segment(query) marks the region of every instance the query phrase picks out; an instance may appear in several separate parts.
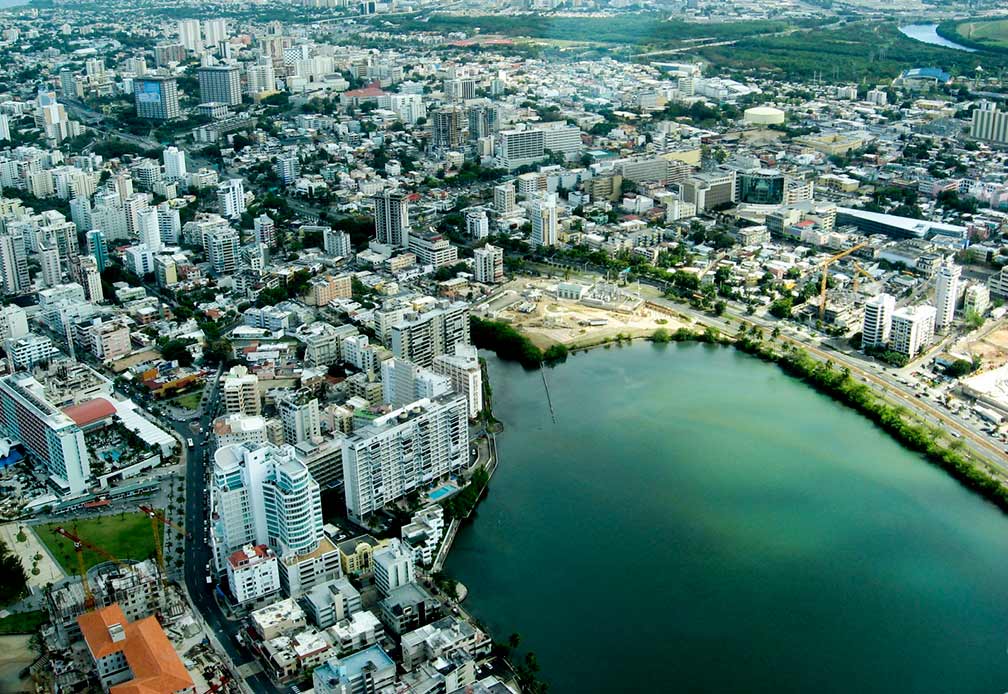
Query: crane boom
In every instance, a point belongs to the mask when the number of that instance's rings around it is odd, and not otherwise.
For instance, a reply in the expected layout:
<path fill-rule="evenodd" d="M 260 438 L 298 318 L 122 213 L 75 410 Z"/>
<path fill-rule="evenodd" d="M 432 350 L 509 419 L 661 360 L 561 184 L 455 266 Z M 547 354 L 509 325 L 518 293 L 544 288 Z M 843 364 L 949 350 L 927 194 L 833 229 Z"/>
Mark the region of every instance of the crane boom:
<path fill-rule="evenodd" d="M 88 581 L 83 551 L 86 548 L 119 565 L 133 570 L 132 566 L 124 562 L 105 550 L 87 541 L 62 527 L 57 527 L 53 532 L 72 542 L 76 554 L 79 572 L 85 597 L 85 609 L 89 611 L 95 608 L 96 602 L 93 592 Z"/>
<path fill-rule="evenodd" d="M 819 319 L 823 320 L 825 316 L 826 302 L 827 297 L 826 295 L 828 272 L 829 266 L 835 262 L 847 256 L 868 245 L 867 240 L 833 255 L 824 262 L 822 268 L 822 274 L 820 292 Z"/>

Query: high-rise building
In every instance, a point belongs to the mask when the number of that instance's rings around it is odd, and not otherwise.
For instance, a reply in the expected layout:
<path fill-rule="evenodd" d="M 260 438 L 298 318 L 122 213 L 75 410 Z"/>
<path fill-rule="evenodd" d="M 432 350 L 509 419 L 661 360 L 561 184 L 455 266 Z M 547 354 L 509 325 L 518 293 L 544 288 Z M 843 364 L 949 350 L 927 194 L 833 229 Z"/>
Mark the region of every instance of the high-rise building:
<path fill-rule="evenodd" d="M 504 278 L 503 265 L 503 249 L 489 244 L 474 250 L 474 280 L 479 283 L 494 284 L 502 282 Z"/>
<path fill-rule="evenodd" d="M 215 46 L 224 41 L 229 37 L 228 24 L 227 19 L 218 18 L 203 21 L 203 38 L 206 46 Z"/>
<path fill-rule="evenodd" d="M 918 305 L 899 309 L 893 312 L 890 339 L 890 349 L 910 359 L 914 358 L 933 340 L 936 313 L 936 309 L 929 305 Z"/>
<path fill-rule="evenodd" d="M 60 263 L 60 257 L 58 249 L 55 245 L 46 245 L 40 244 L 38 249 L 37 256 L 40 267 L 42 283 L 47 287 L 53 287 L 62 283 L 62 273 Z"/>
<path fill-rule="evenodd" d="M 163 154 L 164 168 L 164 177 L 170 181 L 174 181 L 185 180 L 187 174 L 186 155 L 184 150 L 181 150 L 174 146 L 170 146 L 164 150 Z"/>
<path fill-rule="evenodd" d="M 485 210 L 481 208 L 472 208 L 466 211 L 465 216 L 466 231 L 468 235 L 476 239 L 482 239 L 489 236 L 489 221 Z"/>
<path fill-rule="evenodd" d="M 86 233 L 87 251 L 95 260 L 99 272 L 103 271 L 108 265 L 108 252 L 104 232 L 99 229 L 94 229 Z"/>
<path fill-rule="evenodd" d="M 327 227 L 323 232 L 323 241 L 326 254 L 341 257 L 349 257 L 352 252 L 352 248 L 350 236 L 347 232 L 341 230 L 337 230 Z"/>
<path fill-rule="evenodd" d="M 0 233 L 0 288 L 4 295 L 16 295 L 29 291 L 31 286 L 24 235 L 20 229 L 16 230 L 10 229 L 5 233 Z"/>
<path fill-rule="evenodd" d="M 11 136 L 9 123 L 10 123 L 8 114 L 0 114 L 0 141 L 7 141 L 11 140 Z"/>
<path fill-rule="evenodd" d="M 162 243 L 170 245 L 176 245 L 179 243 L 181 231 L 181 219 L 179 210 L 171 205 L 167 202 L 162 202 L 157 205 L 156 209 L 158 226 Z"/>
<path fill-rule="evenodd" d="M 375 419 L 343 440 L 342 460 L 347 510 L 351 518 L 361 521 L 386 505 L 404 497 L 414 490 L 423 491 L 439 480 L 462 471 L 468 460 L 467 405 L 464 396 L 456 394 L 415 402 Z"/>
<path fill-rule="evenodd" d="M 532 229 L 531 234 L 531 242 L 534 247 L 547 247 L 556 246 L 558 239 L 556 194 L 545 194 L 533 197 L 529 209 Z"/>
<path fill-rule="evenodd" d="M 261 56 L 256 62 L 247 66 L 246 71 L 246 79 L 247 93 L 252 96 L 256 96 L 263 93 L 275 92 L 276 88 L 275 70 L 271 59 L 267 56 Z"/>
<path fill-rule="evenodd" d="M 179 41 L 186 50 L 201 53 L 204 47 L 202 38 L 200 21 L 196 19 L 183 19 L 177 21 L 177 30 Z"/>
<path fill-rule="evenodd" d="M 186 56 L 186 47 L 180 42 L 162 42 L 155 45 L 154 49 L 155 63 L 157 67 L 166 67 L 170 65 L 182 62 Z"/>
<path fill-rule="evenodd" d="M 217 191 L 218 213 L 223 217 L 230 219 L 234 219 L 239 217 L 246 211 L 245 194 L 242 179 L 229 179 L 218 186 Z"/>
<path fill-rule="evenodd" d="M 162 247 L 161 235 L 158 223 L 157 209 L 147 207 L 138 211 L 137 218 L 137 232 L 138 242 L 144 245 L 153 253 L 157 253 L 161 251 Z"/>
<path fill-rule="evenodd" d="M 383 402 L 395 408 L 400 408 L 417 400 L 434 398 L 452 393 L 452 383 L 448 377 L 416 365 L 411 362 L 396 358 L 381 361 L 382 395 Z"/>
<path fill-rule="evenodd" d="M 0 378 L 0 425 L 5 435 L 22 443 L 31 458 L 46 474 L 50 482 L 61 494 L 78 495 L 85 492 L 90 474 L 90 462 L 83 432 L 72 419 L 45 399 L 43 386 L 30 376 L 20 372 Z"/>
<path fill-rule="evenodd" d="M 90 201 L 87 197 L 75 197 L 70 202 L 71 218 L 76 227 L 79 232 L 87 232 L 93 229 L 92 217 L 91 213 L 92 209 Z"/>
<path fill-rule="evenodd" d="M 176 79 L 163 76 L 147 76 L 134 80 L 134 98 L 137 116 L 141 118 L 164 121 L 179 118 L 181 114 Z"/>
<path fill-rule="evenodd" d="M 297 178 L 300 171 L 300 162 L 296 154 L 281 155 L 277 157 L 274 169 L 277 176 L 284 185 L 288 185 L 294 182 Z"/>
<path fill-rule="evenodd" d="M 541 161 L 545 158 L 545 140 L 543 131 L 538 129 L 527 129 L 523 130 L 514 129 L 499 132 L 495 146 L 495 155 L 501 167 L 511 170 Z"/>
<path fill-rule="evenodd" d="M 462 394 L 466 397 L 468 409 L 468 415 L 470 419 L 475 419 L 483 409 L 483 389 L 482 368 L 480 364 L 477 349 L 473 345 L 455 345 L 454 353 L 442 355 L 435 357 L 433 370 L 449 378 L 455 392 Z"/>
<path fill-rule="evenodd" d="M 1008 144 L 1008 112 L 998 110 L 996 102 L 981 100 L 973 111 L 970 134 L 974 138 L 999 144 Z"/>
<path fill-rule="evenodd" d="M 494 187 L 494 197 L 493 204 L 495 212 L 501 217 L 508 217 L 516 210 L 516 195 L 514 183 L 508 182 Z"/>
<path fill-rule="evenodd" d="M 893 313 L 895 309 L 895 297 L 884 293 L 870 299 L 866 302 L 862 333 L 862 348 L 884 347 L 889 341 Z"/>
<path fill-rule="evenodd" d="M 936 310 L 935 327 L 939 330 L 943 330 L 951 325 L 953 320 L 958 298 L 959 279 L 961 274 L 961 267 L 951 262 L 941 264 L 936 275 Z"/>
<path fill-rule="evenodd" d="M 433 364 L 435 357 L 442 354 L 454 353 L 457 344 L 470 344 L 470 313 L 468 304 L 457 302 L 419 314 L 410 314 L 400 321 L 391 325 L 391 342 L 393 355 L 423 367 L 430 368 Z"/>
<path fill-rule="evenodd" d="M 239 365 L 233 367 L 223 376 L 222 389 L 225 412 L 230 414 L 261 415 L 262 406 L 258 388 L 258 377 L 249 371 L 247 367 Z"/>
<path fill-rule="evenodd" d="M 432 137 L 431 144 L 434 149 L 453 150 L 463 147 L 464 139 L 463 121 L 464 115 L 461 109 L 453 107 L 444 107 L 431 112 Z"/>
<path fill-rule="evenodd" d="M 101 281 L 101 276 L 95 258 L 89 255 L 85 255 L 78 258 L 79 267 L 80 283 L 85 290 L 85 294 L 88 300 L 93 303 L 104 303 L 104 293 Z"/>
<path fill-rule="evenodd" d="M 207 236 L 207 243 L 208 259 L 215 274 L 220 275 L 232 274 L 237 270 L 238 263 L 240 239 L 237 231 L 231 228 L 211 231 Z"/>
<path fill-rule="evenodd" d="M 279 415 L 283 428 L 284 442 L 293 445 L 319 438 L 321 434 L 321 424 L 318 399 L 307 390 L 299 390 L 286 393 L 278 398 L 277 405 Z"/>
<path fill-rule="evenodd" d="M 232 106 L 241 104 L 242 98 L 240 69 L 238 65 L 231 64 L 227 65 L 203 66 L 197 69 L 200 92 L 200 98 L 202 103 L 220 103 Z"/>
<path fill-rule="evenodd" d="M 215 453 L 210 487 L 211 505 L 214 519 L 211 531 L 211 544 L 218 573 L 224 572 L 228 556 L 247 545 L 267 545 L 282 557 L 304 555 L 315 551 L 324 537 L 319 486 L 303 463 L 297 460 L 293 447 L 256 443 L 243 443 L 220 448 Z"/>
<path fill-rule="evenodd" d="M 276 245 L 276 228 L 274 220 L 264 213 L 258 217 L 254 218 L 253 223 L 256 242 L 270 248 Z"/>
<path fill-rule="evenodd" d="M 385 191 L 373 196 L 376 240 L 381 243 L 403 248 L 409 248 L 409 202 L 405 193 L 398 191 Z"/>

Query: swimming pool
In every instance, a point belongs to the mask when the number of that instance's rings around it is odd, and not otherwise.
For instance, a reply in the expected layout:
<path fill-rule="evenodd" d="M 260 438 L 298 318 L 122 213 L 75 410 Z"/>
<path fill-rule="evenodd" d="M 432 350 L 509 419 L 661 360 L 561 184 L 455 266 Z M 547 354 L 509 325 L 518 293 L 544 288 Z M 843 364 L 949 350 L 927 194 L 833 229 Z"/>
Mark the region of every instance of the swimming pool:
<path fill-rule="evenodd" d="M 433 501 L 438 501 L 455 492 L 457 488 L 451 485 L 444 485 L 433 490 L 428 493 L 428 497 Z"/>

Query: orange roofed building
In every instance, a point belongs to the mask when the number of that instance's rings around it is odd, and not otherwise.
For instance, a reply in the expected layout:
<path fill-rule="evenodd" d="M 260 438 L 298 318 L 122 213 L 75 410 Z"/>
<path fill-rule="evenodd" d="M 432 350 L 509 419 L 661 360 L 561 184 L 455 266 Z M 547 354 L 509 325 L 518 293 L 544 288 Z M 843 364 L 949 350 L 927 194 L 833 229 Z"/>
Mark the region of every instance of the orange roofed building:
<path fill-rule="evenodd" d="M 117 603 L 82 615 L 77 620 L 95 665 L 103 688 L 111 694 L 196 694 L 195 685 L 187 670 L 155 617 L 149 617 L 130 623 Z"/>

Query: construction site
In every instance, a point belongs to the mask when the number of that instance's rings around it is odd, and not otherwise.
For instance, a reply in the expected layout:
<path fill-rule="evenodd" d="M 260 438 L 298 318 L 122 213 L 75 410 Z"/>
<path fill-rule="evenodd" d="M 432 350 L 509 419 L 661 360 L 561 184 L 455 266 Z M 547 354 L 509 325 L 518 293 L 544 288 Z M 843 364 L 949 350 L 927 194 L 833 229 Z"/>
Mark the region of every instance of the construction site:
<path fill-rule="evenodd" d="M 613 340 L 619 336 L 647 337 L 662 327 L 673 331 L 685 325 L 669 314 L 660 313 L 648 306 L 646 299 L 656 293 L 650 287 L 621 286 L 616 283 L 597 279 L 567 281 L 533 277 L 518 277 L 503 286 L 475 309 L 476 314 L 510 323 L 523 332 L 537 346 L 544 349 L 555 344 L 562 344 L 571 349 L 591 346 Z"/>

